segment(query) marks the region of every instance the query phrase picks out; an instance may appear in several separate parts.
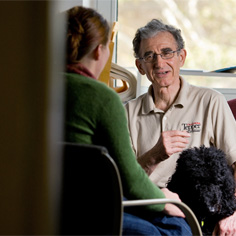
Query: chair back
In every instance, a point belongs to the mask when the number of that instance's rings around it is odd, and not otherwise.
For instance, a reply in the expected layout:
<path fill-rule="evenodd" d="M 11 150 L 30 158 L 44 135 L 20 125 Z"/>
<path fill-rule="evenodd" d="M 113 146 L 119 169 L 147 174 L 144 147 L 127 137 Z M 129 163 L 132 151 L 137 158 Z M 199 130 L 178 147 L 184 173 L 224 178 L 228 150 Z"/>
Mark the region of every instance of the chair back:
<path fill-rule="evenodd" d="M 122 204 L 122 191 L 121 182 L 118 170 L 112 158 L 110 157 L 106 148 L 100 146 L 69 143 L 62 143 L 63 153 L 63 177 L 61 203 L 60 234 L 69 235 L 120 235 L 121 233 L 123 211 Z"/>
<path fill-rule="evenodd" d="M 233 100 L 229 100 L 228 103 L 233 114 L 235 119 L 236 119 L 236 99 L 231 99 Z"/>

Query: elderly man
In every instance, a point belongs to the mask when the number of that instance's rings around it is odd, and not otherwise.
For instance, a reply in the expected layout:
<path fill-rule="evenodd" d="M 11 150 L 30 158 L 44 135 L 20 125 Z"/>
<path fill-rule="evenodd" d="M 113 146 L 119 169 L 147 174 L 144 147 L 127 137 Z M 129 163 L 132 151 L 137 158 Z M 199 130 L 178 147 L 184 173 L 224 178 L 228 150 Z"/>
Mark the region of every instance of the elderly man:
<path fill-rule="evenodd" d="M 157 185 L 164 188 L 169 178 L 174 172 L 176 164 L 179 154 L 183 149 L 201 145 L 210 146 L 212 145 L 223 150 L 227 156 L 227 162 L 235 168 L 236 156 L 236 124 L 231 111 L 223 95 L 212 89 L 194 86 L 189 84 L 179 75 L 180 69 L 184 64 L 187 53 L 184 47 L 184 43 L 180 30 L 154 19 L 145 26 L 137 30 L 133 43 L 134 52 L 136 59 L 136 65 L 140 73 L 147 76 L 148 80 L 152 83 L 147 92 L 136 99 L 127 103 L 126 107 L 132 145 L 140 164 L 146 171 L 152 181 Z M 219 222 L 215 229 L 214 233 L 218 233 L 221 235 L 236 235 L 236 212 L 235 214 Z"/>

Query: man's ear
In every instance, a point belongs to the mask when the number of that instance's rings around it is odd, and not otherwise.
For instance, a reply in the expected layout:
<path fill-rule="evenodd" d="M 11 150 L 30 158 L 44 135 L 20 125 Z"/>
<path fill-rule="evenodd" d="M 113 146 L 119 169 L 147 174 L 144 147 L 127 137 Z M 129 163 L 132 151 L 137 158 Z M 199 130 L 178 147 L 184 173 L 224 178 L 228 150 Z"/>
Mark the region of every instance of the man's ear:
<path fill-rule="evenodd" d="M 187 51 L 185 49 L 181 49 L 180 54 L 180 67 L 182 67 L 184 65 L 187 54 Z"/>
<path fill-rule="evenodd" d="M 136 59 L 135 63 L 138 70 L 139 70 L 140 74 L 145 75 L 145 72 L 142 67 L 142 64 L 139 59 Z"/>

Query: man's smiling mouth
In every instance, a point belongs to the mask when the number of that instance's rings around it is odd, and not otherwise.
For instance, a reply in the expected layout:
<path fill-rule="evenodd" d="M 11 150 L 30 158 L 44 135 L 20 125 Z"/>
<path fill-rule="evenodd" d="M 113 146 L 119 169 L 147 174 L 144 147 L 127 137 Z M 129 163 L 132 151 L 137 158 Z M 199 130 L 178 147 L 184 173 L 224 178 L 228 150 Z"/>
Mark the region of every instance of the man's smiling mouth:
<path fill-rule="evenodd" d="M 167 71 L 163 72 L 157 72 L 157 74 L 167 74 L 169 72 Z"/>

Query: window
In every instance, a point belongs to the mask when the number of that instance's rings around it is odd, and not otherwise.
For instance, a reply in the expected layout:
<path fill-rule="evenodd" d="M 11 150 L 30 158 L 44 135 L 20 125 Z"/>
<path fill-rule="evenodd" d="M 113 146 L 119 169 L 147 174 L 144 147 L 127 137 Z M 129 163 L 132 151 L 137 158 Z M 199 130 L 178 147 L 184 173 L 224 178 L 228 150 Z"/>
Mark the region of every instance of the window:
<path fill-rule="evenodd" d="M 236 0 L 219 0 L 215 1 L 209 0 L 118 0 L 118 15 L 119 27 L 117 45 L 117 63 L 122 66 L 127 67 L 135 67 L 135 61 L 132 48 L 132 42 L 137 28 L 144 26 L 149 21 L 154 18 L 162 19 L 164 23 L 170 24 L 181 29 L 188 55 L 183 69 L 187 69 L 200 70 L 204 72 L 232 66 L 236 66 L 236 42 L 235 38 L 236 26 Z M 187 76 L 189 81 L 194 84 L 219 88 L 236 88 L 236 77 L 229 77 L 225 78 L 212 76 L 201 78 L 194 76 Z"/>

